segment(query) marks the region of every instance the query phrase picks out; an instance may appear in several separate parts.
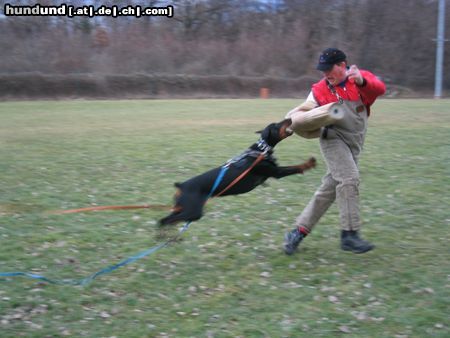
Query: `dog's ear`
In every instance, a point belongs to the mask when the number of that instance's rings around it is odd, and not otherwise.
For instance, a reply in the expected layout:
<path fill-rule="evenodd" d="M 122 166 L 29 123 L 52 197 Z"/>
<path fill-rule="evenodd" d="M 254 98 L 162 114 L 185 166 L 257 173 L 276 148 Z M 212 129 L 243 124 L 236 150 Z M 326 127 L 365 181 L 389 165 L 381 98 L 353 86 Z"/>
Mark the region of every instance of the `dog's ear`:
<path fill-rule="evenodd" d="M 259 130 L 259 131 L 254 132 L 257 134 L 262 134 L 263 130 Z"/>
<path fill-rule="evenodd" d="M 177 188 L 181 188 L 181 183 L 177 182 L 173 184 L 175 185 L 174 186 Z"/>

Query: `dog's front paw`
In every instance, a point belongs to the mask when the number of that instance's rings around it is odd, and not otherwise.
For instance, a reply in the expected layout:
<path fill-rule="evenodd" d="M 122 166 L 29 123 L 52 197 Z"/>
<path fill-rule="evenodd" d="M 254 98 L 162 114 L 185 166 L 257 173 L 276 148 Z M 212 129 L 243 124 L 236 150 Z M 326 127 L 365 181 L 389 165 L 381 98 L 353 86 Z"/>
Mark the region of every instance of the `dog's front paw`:
<path fill-rule="evenodd" d="M 307 163 L 310 165 L 310 168 L 315 168 L 317 163 L 316 159 L 313 157 L 311 157 L 308 161 Z"/>
<path fill-rule="evenodd" d="M 298 166 L 300 170 L 299 172 L 302 173 L 306 170 L 308 170 L 315 167 L 316 165 L 316 159 L 313 157 L 312 156 L 309 160 L 302 164 Z"/>

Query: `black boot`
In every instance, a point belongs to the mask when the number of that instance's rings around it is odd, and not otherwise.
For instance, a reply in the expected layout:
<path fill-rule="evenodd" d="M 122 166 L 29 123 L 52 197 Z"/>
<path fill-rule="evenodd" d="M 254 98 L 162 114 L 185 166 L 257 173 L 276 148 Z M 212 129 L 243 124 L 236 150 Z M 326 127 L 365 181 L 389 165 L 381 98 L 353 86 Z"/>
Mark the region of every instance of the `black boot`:
<path fill-rule="evenodd" d="M 303 239 L 308 234 L 308 230 L 302 227 L 298 228 L 296 228 L 289 232 L 285 234 L 284 243 L 284 250 L 287 255 L 292 255 L 296 250 L 300 243 Z"/>
<path fill-rule="evenodd" d="M 359 237 L 358 231 L 352 231 L 354 230 L 347 231 L 343 230 L 341 234 L 341 248 L 346 251 L 350 251 L 354 253 L 364 253 L 372 250 L 375 246 L 369 242 L 364 240 Z"/>

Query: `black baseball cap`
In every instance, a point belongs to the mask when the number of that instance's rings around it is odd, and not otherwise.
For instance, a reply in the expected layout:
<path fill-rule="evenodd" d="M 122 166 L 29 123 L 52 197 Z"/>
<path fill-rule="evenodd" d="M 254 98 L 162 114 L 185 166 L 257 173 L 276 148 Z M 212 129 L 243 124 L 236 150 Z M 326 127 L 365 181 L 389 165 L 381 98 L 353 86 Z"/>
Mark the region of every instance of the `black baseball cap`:
<path fill-rule="evenodd" d="M 336 64 L 343 61 L 346 61 L 346 57 L 345 53 L 340 50 L 336 48 L 329 48 L 327 49 L 326 49 L 321 53 L 319 57 L 319 61 L 316 68 L 317 69 L 321 71 L 327 71 L 329 70 Z"/>

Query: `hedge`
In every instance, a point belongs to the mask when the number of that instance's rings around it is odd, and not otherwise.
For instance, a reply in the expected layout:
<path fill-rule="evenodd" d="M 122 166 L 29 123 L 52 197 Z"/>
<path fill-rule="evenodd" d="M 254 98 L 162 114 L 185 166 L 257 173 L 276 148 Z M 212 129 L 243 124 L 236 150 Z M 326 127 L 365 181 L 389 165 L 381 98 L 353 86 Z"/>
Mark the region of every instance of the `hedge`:
<path fill-rule="evenodd" d="M 271 97 L 297 97 L 308 92 L 312 83 L 318 79 L 306 76 L 299 78 L 249 77 L 218 75 L 204 76 L 182 75 L 170 75 L 136 74 L 129 75 L 115 74 L 83 74 L 53 75 L 38 73 L 25 73 L 10 75 L 0 75 L 0 98 L 7 99 L 27 99 L 46 98 L 50 99 L 67 98 L 153 98 L 176 97 L 258 97 L 261 88 L 268 88 Z"/>

